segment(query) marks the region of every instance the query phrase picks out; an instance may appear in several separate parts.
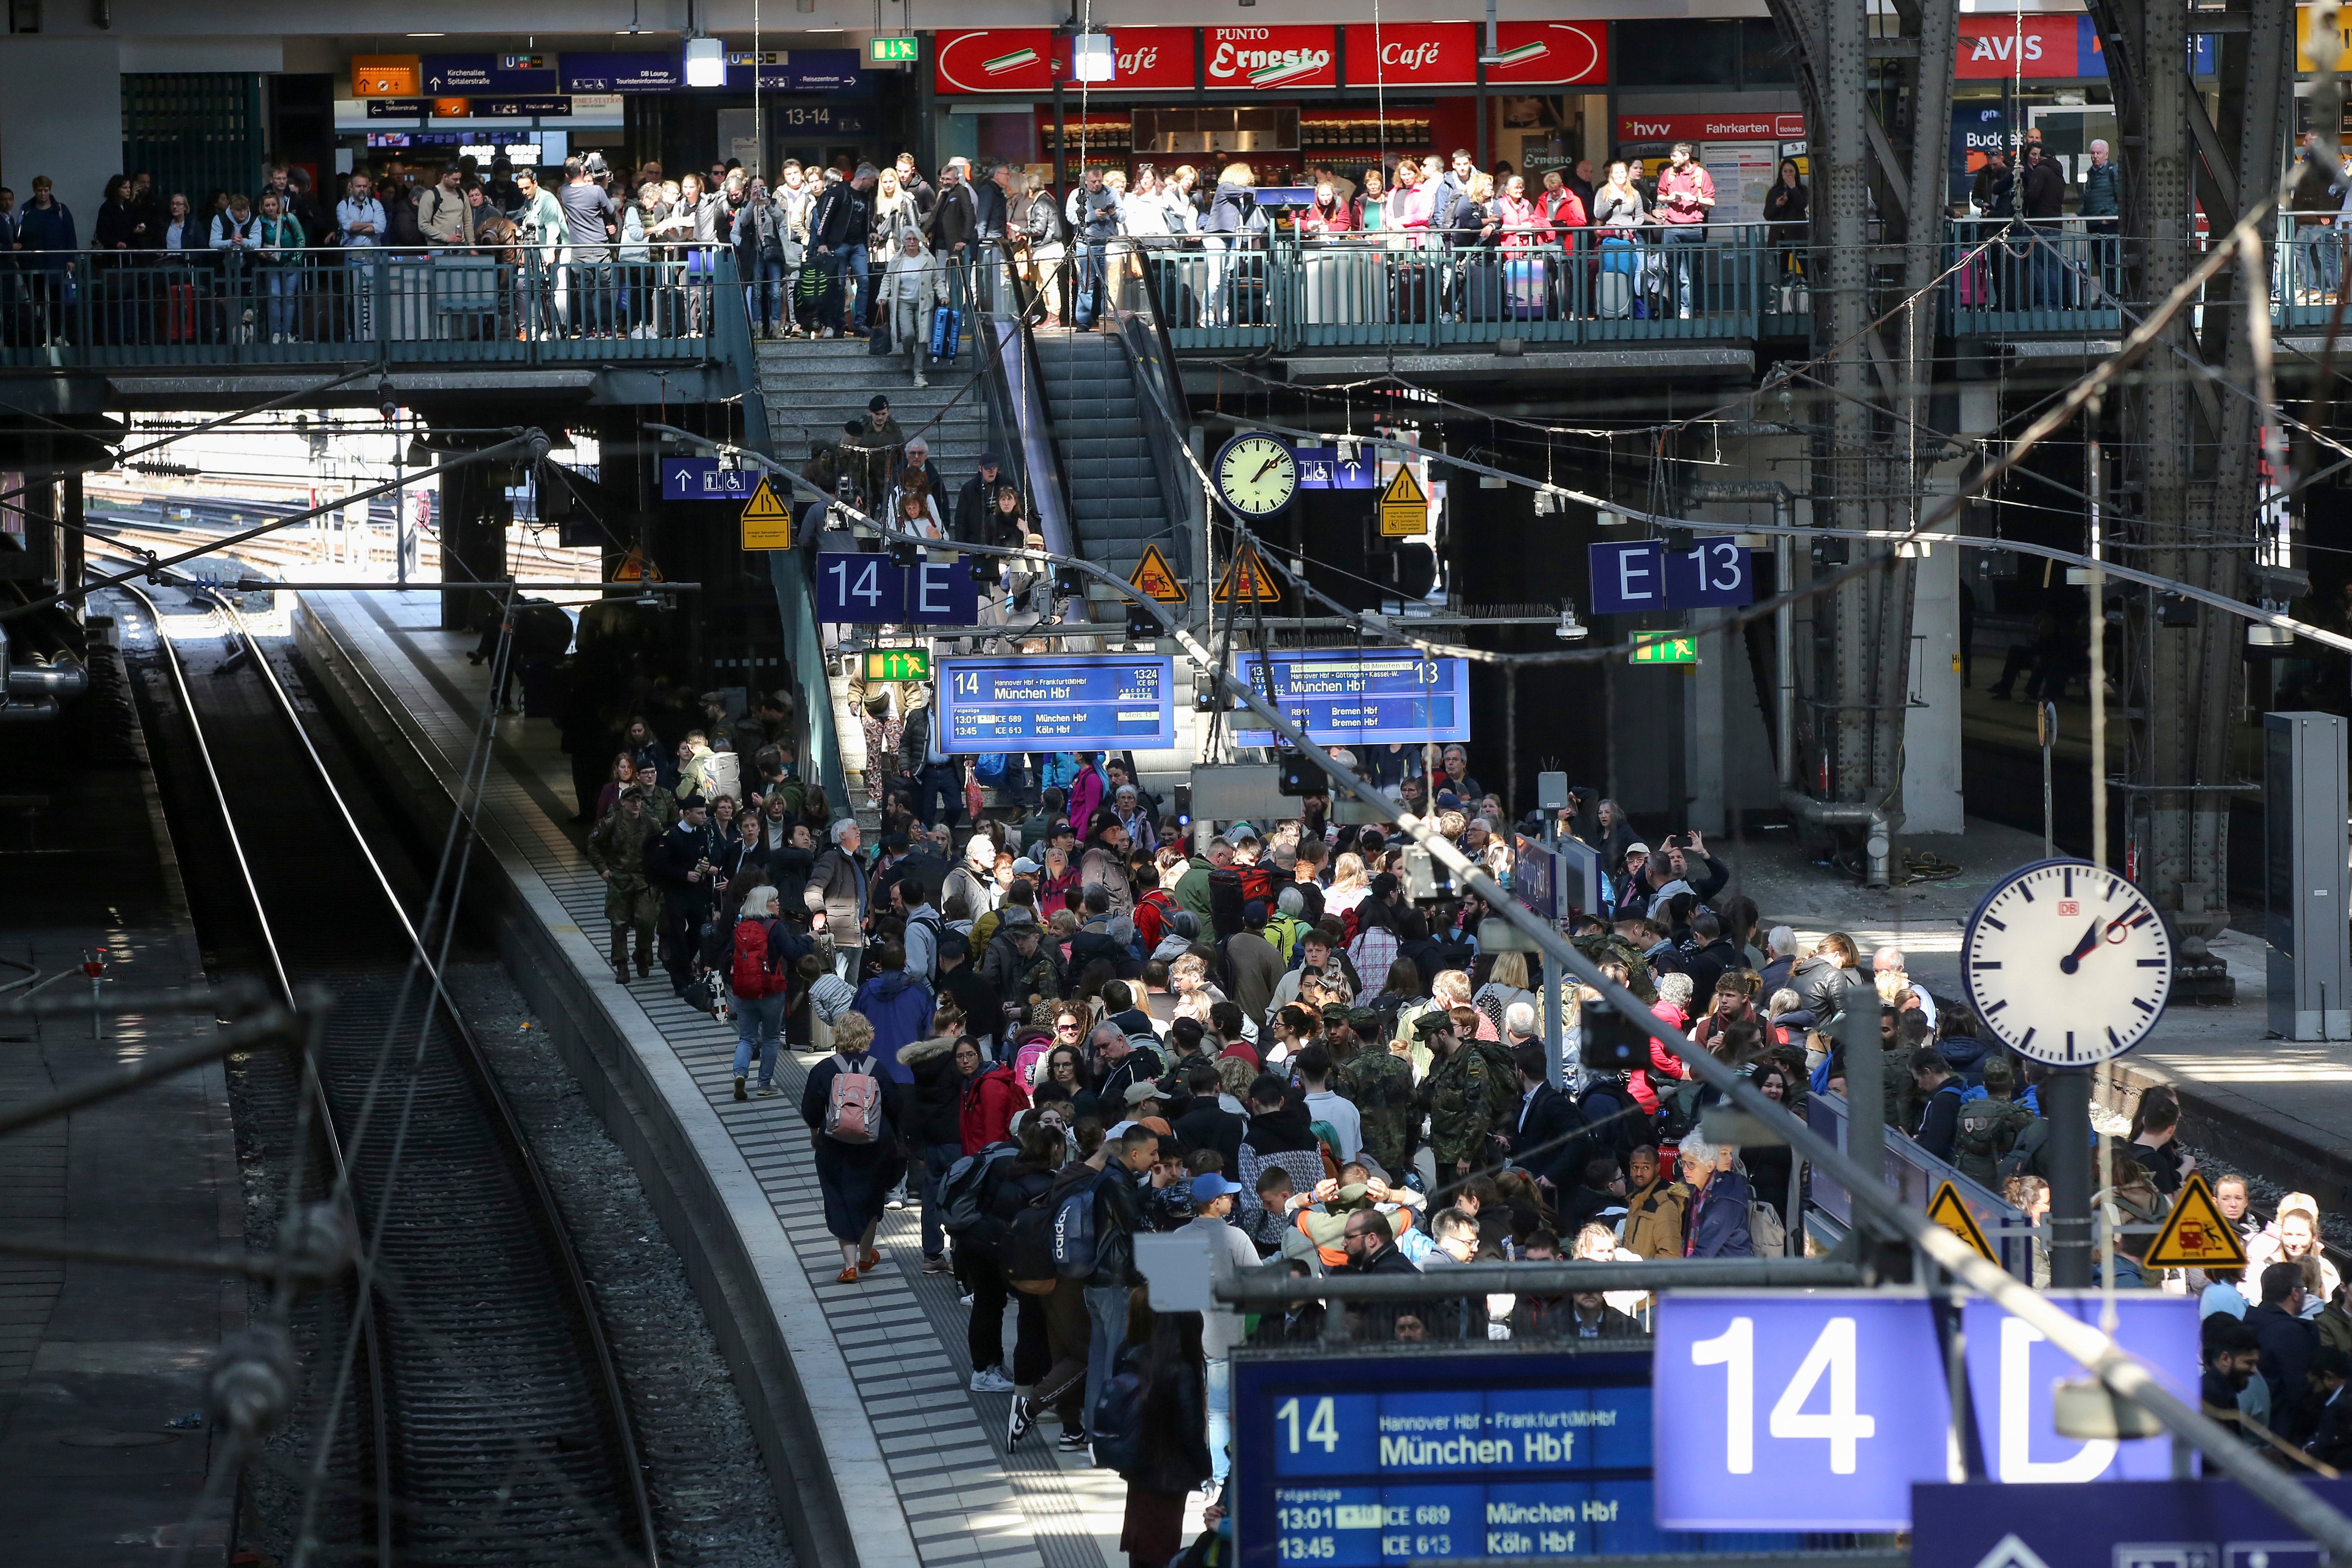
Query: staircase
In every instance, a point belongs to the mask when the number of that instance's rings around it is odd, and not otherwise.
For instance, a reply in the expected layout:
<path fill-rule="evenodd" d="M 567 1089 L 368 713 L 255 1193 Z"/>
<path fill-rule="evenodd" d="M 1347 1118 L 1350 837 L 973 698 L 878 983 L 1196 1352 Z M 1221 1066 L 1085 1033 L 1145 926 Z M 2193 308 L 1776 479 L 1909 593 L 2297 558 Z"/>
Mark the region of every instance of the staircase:
<path fill-rule="evenodd" d="M 1034 335 L 1039 379 L 1051 415 L 1077 548 L 1088 559 L 1128 576 L 1141 557 L 1147 542 L 1157 539 L 1169 549 L 1170 512 L 1153 466 L 1143 424 L 1144 411 L 1126 352 L 1118 339 L 1103 333 L 1040 330 Z"/>
<path fill-rule="evenodd" d="M 976 386 L 969 346 L 954 365 L 927 371 L 929 387 L 914 388 L 904 353 L 872 357 L 865 339 L 761 341 L 756 344 L 762 399 L 778 458 L 795 467 L 807 459 L 814 444 L 839 441 L 849 418 L 866 418 L 867 402 L 877 393 L 889 397 L 894 417 L 909 437 L 921 435 L 951 497 L 973 473 L 986 440 L 986 407 Z"/>

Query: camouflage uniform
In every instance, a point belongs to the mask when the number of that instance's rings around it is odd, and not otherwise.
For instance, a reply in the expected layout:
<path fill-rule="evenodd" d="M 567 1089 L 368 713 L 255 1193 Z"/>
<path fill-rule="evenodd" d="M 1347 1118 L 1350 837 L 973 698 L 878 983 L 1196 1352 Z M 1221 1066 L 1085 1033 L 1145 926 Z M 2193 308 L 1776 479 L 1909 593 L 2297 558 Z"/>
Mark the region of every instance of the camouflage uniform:
<path fill-rule="evenodd" d="M 1389 1181 L 1401 1181 L 1410 1167 L 1421 1116 L 1409 1062 L 1377 1045 L 1368 1043 L 1337 1068 L 1333 1089 L 1358 1109 L 1363 1150 L 1381 1164 Z M 1357 1022 L 1368 1031 L 1381 1026 L 1377 1016 L 1365 1012 Z"/>
<path fill-rule="evenodd" d="M 1954 1162 L 1961 1173 L 1996 1192 L 2001 1188 L 1998 1162 L 2013 1149 L 2021 1133 L 2036 1121 L 2032 1112 L 2011 1100 L 1988 1096 L 1963 1103 L 1957 1122 Z"/>
<path fill-rule="evenodd" d="M 1442 1177 L 1458 1163 L 1465 1161 L 1474 1167 L 1485 1162 L 1489 1131 L 1496 1120 L 1496 1089 L 1491 1064 L 1472 1042 L 1460 1042 L 1451 1054 L 1436 1059 L 1419 1089 L 1419 1105 L 1429 1114 L 1431 1148 Z M 1504 1085 L 1500 1091 L 1507 1097 L 1512 1088 Z"/>
<path fill-rule="evenodd" d="M 628 963 L 628 931 L 633 926 L 636 932 L 636 964 L 640 977 L 649 973 L 653 962 L 655 932 L 660 910 L 660 900 L 643 869 L 644 847 L 663 831 L 649 808 L 634 817 L 617 805 L 588 837 L 584 852 L 591 868 L 606 875 L 605 915 L 611 924 L 611 960 L 615 972 L 625 971 Z"/>

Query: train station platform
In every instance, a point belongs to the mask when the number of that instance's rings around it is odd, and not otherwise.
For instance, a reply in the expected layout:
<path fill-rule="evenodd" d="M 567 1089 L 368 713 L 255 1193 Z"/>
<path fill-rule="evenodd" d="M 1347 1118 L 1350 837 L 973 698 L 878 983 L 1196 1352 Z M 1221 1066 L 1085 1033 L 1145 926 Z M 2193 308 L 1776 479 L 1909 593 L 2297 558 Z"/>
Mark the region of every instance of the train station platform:
<path fill-rule="evenodd" d="M 59 1255 L 0 1254 L 0 1535 L 10 1561 L 70 1565 L 152 1563 L 185 1544 L 190 1563 L 221 1564 L 227 1556 L 232 1500 L 205 1490 L 227 1447 L 204 1423 L 206 1375 L 222 1340 L 248 1321 L 246 1282 L 214 1272 L 93 1261 L 88 1254 L 207 1254 L 245 1248 L 244 1204 L 226 1072 L 215 1062 L 0 1138 L 0 1240 Z M 0 911 L 0 1004 L 71 1005 L 61 1016 L 0 1013 L 0 1106 L 16 1106 L 215 1032 L 213 1012 L 116 1014 L 93 1022 L 84 954 L 105 953 L 104 994 L 206 993 L 207 975 L 120 662 L 101 642 L 92 649 L 93 689 L 50 739 L 77 762 L 70 779 L 52 769 L 19 770 L 0 808 L 0 883 L 16 890 Z"/>
<path fill-rule="evenodd" d="M 603 886 L 581 856 L 570 768 L 549 721 L 497 719 L 476 824 L 493 870 L 468 893 L 504 901 L 501 936 L 512 971 L 652 1194 L 720 1337 L 781 1492 L 803 1558 L 886 1568 L 1117 1568 L 1125 1484 L 1055 1450 L 1048 1426 L 1007 1451 L 1008 1394 L 971 1394 L 965 1319 L 951 1276 L 922 1274 L 917 1208 L 887 1213 L 878 1238 L 886 1265 L 854 1287 L 835 1284 L 840 1257 L 826 1232 L 798 1097 L 807 1068 L 822 1058 L 786 1051 L 777 1066 L 781 1096 L 736 1103 L 731 1091 L 733 1030 L 673 999 L 663 976 L 621 987 L 606 963 Z M 305 593 L 292 620 L 295 638 L 328 695 L 384 770 L 418 829 L 438 844 L 483 729 L 489 672 L 467 661 L 473 636 L 440 630 L 437 594 Z"/>

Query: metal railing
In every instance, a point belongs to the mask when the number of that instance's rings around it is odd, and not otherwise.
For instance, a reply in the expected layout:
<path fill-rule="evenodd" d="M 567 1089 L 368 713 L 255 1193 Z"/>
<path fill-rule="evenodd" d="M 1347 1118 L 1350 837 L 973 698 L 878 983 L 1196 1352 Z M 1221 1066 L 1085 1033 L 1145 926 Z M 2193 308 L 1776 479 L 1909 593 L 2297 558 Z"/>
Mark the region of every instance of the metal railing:
<path fill-rule="evenodd" d="M 2020 1279 L 2032 1280 L 2032 1240 L 2024 1214 L 1946 1161 L 1931 1154 L 1891 1125 L 1883 1134 L 1886 1188 L 1913 1207 L 1927 1210 L 1943 1183 L 1949 1180 L 1992 1244 L 2002 1268 Z M 1827 1215 L 1841 1236 L 1853 1225 L 1850 1194 L 1835 1180 L 1820 1170 L 1807 1166 L 1807 1220 Z M 1807 1095 L 1802 1111 L 1808 1125 L 1843 1150 L 1846 1149 L 1847 1103 L 1840 1094 L 1822 1092 Z"/>
<path fill-rule="evenodd" d="M 527 364 L 717 359 L 713 304 L 722 291 L 741 300 L 732 253 L 723 247 L 675 247 L 644 258 L 578 258 L 567 249 L 522 247 L 233 251 L 14 252 L 0 259 L 0 365 L 76 367 L 450 362 Z"/>
<path fill-rule="evenodd" d="M 2121 330 L 2117 293 L 2124 286 L 2124 241 L 2115 219 L 2070 218 L 2042 221 L 1974 218 L 1951 220 L 1947 266 L 1967 262 L 1945 283 L 1944 295 L 1945 331 L 1953 335 L 2039 333 Z"/>
<path fill-rule="evenodd" d="M 1791 259 L 1801 247 L 1776 243 L 1765 224 L 1726 224 L 1667 230 L 1570 230 L 1563 236 L 1507 237 L 1492 246 L 1456 246 L 1441 236 L 1214 236 L 1073 243 L 1062 263 L 1071 300 L 1099 273 L 1116 294 L 1123 282 L 1142 287 L 1175 352 L 1234 353 L 1402 347 L 1437 351 L 1503 341 L 1565 344 L 1801 334 L 1808 330 L 1810 306 Z"/>

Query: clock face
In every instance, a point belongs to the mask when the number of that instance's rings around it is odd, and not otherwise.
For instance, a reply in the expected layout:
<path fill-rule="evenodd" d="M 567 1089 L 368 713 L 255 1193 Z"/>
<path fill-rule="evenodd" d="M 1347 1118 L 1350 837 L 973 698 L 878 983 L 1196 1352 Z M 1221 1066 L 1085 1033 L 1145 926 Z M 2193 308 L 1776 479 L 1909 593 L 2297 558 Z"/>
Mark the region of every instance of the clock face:
<path fill-rule="evenodd" d="M 2147 899 L 2119 874 L 2081 860 L 2049 860 L 2022 868 L 1994 883 L 1967 924 L 1961 957 L 1969 998 L 1988 1028 L 2018 1052 L 2059 1066 L 2090 1066 L 2129 1050 L 2142 1039 L 2165 1010 L 2173 970 L 2173 953 L 2165 926 Z"/>
<path fill-rule="evenodd" d="M 1253 432 L 1234 437 L 1220 451 L 1213 472 L 1219 491 L 1229 504 L 1248 517 L 1265 517 L 1283 510 L 1296 495 L 1298 480 L 1297 461 L 1289 447 L 1276 437 Z"/>

